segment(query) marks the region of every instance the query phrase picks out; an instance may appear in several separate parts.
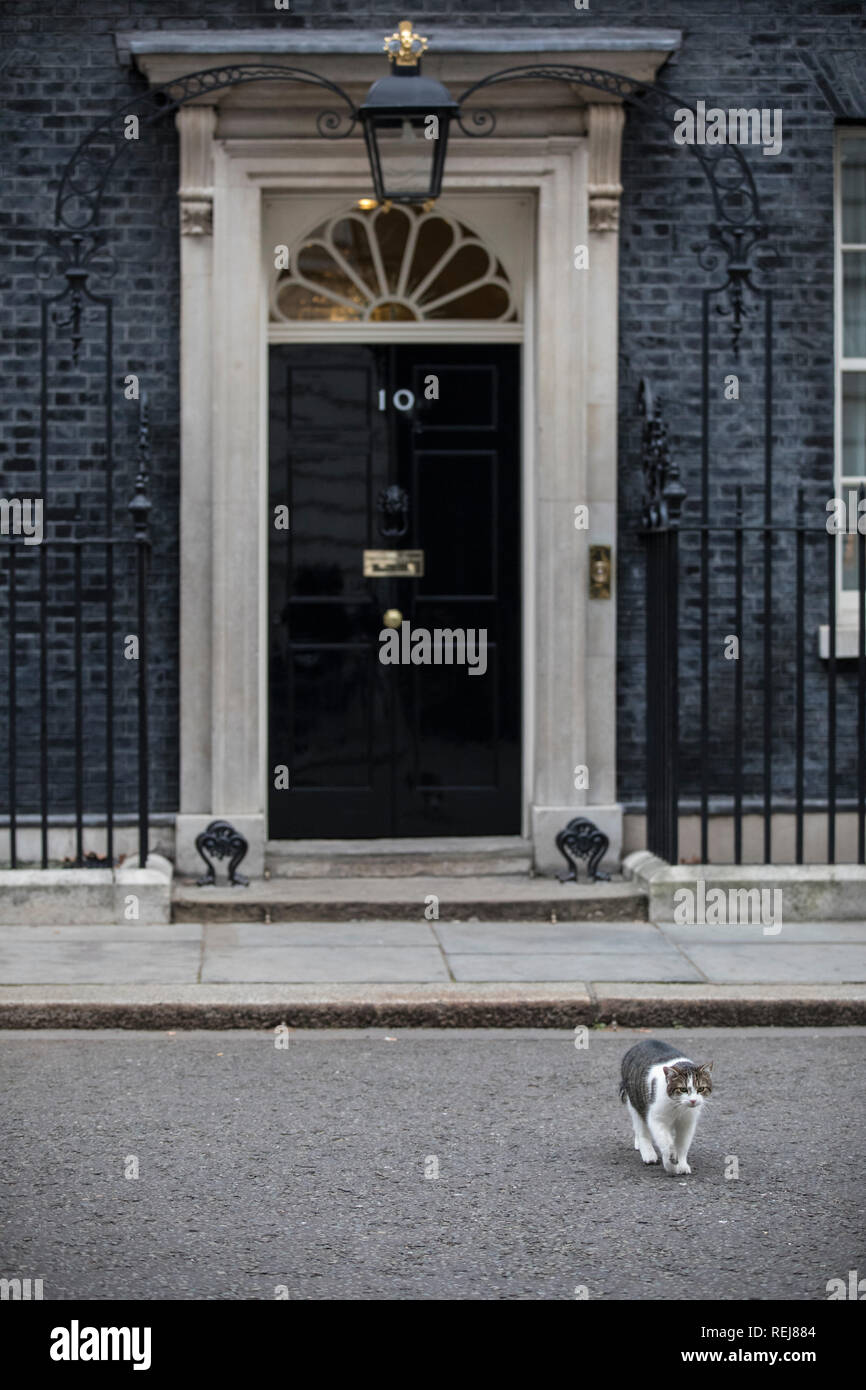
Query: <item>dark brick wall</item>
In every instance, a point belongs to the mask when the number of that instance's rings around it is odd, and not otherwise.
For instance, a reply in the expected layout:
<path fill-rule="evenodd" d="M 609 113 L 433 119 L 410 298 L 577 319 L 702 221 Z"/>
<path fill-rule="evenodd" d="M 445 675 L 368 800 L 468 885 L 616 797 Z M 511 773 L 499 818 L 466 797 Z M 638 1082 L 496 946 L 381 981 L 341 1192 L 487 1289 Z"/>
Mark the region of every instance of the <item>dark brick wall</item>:
<path fill-rule="evenodd" d="M 691 104 L 702 97 L 708 105 L 778 107 L 783 111 L 784 148 L 776 158 L 747 151 L 778 260 L 765 282 L 773 287 L 774 472 L 772 517 L 780 526 L 794 522 L 799 488 L 804 488 L 807 525 L 823 527 L 833 479 L 833 149 L 836 118 L 866 118 L 866 88 L 849 63 L 851 51 L 864 53 L 864 14 L 858 6 L 744 5 L 654 8 L 655 22 L 684 28 L 684 49 L 664 73 L 664 83 Z M 619 796 L 628 803 L 642 800 L 644 732 L 644 544 L 635 530 L 640 517 L 639 426 L 634 416 L 638 379 L 646 374 L 662 396 L 672 444 L 689 495 L 684 520 L 700 519 L 701 291 L 725 277 L 703 271 L 693 248 L 704 243 L 712 216 L 708 190 L 690 152 L 673 146 L 665 122 L 653 128 L 628 125 L 624 145 L 620 321 L 619 756 Z M 744 689 L 745 794 L 762 790 L 764 701 L 772 711 L 773 788 L 781 798 L 794 794 L 795 560 L 792 538 L 781 532 L 774 537 L 771 680 L 764 664 L 763 555 L 760 536 L 745 542 L 744 627 L 740 634 Z M 733 357 L 726 322 L 712 301 L 709 376 L 711 385 L 710 520 L 720 526 L 734 520 L 736 485 L 744 490 L 745 520 L 756 524 L 763 519 L 763 303 L 751 297 L 740 357 Z M 734 758 L 734 663 L 723 658 L 725 636 L 734 632 L 734 539 L 722 533 L 710 541 L 710 672 L 709 789 L 719 795 L 732 791 Z M 805 566 L 805 794 L 818 800 L 826 794 L 826 670 L 816 657 L 816 627 L 827 620 L 825 541 L 819 536 L 808 543 Z M 680 673 L 683 791 L 694 796 L 700 785 L 700 540 L 687 531 L 681 540 Z M 856 725 L 854 672 L 839 669 L 840 794 L 854 791 L 851 743 Z M 731 371 L 740 377 L 740 401 L 725 402 L 722 382 Z"/>
<path fill-rule="evenodd" d="M 832 150 L 835 119 L 866 117 L 866 29 L 862 4 L 734 0 L 728 5 L 679 0 L 592 0 L 590 12 L 577 12 L 565 2 L 465 1 L 458 5 L 416 5 L 412 13 L 418 26 L 629 25 L 681 28 L 684 49 L 664 73 L 664 82 L 689 102 L 783 108 L 785 147 L 776 159 L 750 155 L 779 257 L 776 272 L 776 516 L 790 521 L 798 483 L 806 487 L 818 525 L 832 477 Z M 64 162 L 89 126 L 144 88 L 143 78 L 118 66 L 113 39 L 115 29 L 388 26 L 400 17 L 393 5 L 294 0 L 291 13 L 276 12 L 267 0 L 63 0 L 20 0 L 2 5 L 2 203 L 0 443 L 3 494 L 34 495 L 38 476 L 39 283 L 33 273 L 39 230 L 52 224 L 54 194 Z M 672 144 L 670 126 L 661 120 L 626 127 L 621 252 L 621 406 L 619 582 L 620 797 L 633 802 L 643 795 L 643 553 L 636 529 L 641 498 L 635 404 L 638 379 L 646 373 L 665 399 L 672 440 L 693 505 L 699 490 L 700 289 L 711 281 L 690 248 L 704 238 L 712 210 L 702 175 L 691 153 Z M 111 187 L 104 218 L 118 266 L 111 288 L 115 298 L 115 523 L 121 528 L 135 472 L 135 406 L 123 399 L 122 376 L 136 371 L 150 393 L 153 452 L 154 537 L 152 658 L 153 808 L 171 811 L 177 804 L 178 265 L 176 135 L 170 121 L 131 148 Z M 78 534 L 100 534 L 105 461 L 101 421 L 103 360 L 98 306 L 92 306 L 80 367 L 74 370 L 64 346 L 51 405 L 50 510 L 55 517 L 78 515 Z M 761 509 L 760 373 L 753 329 L 739 366 L 731 365 L 720 321 L 714 328 L 711 375 L 715 385 L 711 496 L 714 518 L 730 517 L 735 483 L 743 483 L 753 515 Z M 713 547 L 713 582 L 719 597 L 712 622 L 715 756 L 719 778 L 730 765 L 729 664 L 715 660 L 730 622 L 730 544 L 723 540 Z M 694 544 L 686 540 L 683 671 L 684 764 L 693 787 L 697 770 Z M 756 599 L 759 570 L 749 567 L 747 702 L 750 768 L 760 756 L 759 720 L 764 682 L 754 644 L 761 630 Z M 68 788 L 59 805 L 70 805 L 72 770 L 64 730 L 71 690 L 68 655 L 53 666 L 54 789 Z M 132 797 L 122 769 L 134 767 L 134 705 L 123 696 L 131 665 L 118 656 L 120 797 Z M 824 673 L 809 655 L 810 787 L 819 793 Z M 778 579 L 773 663 L 790 674 L 793 652 L 788 623 L 792 607 L 789 563 Z M 19 787 L 34 787 L 38 741 L 31 701 L 19 712 Z M 782 785 L 791 786 L 793 763 L 789 693 L 775 695 L 778 728 L 774 752 Z M 94 769 L 88 793 L 98 805 L 100 706 L 95 697 L 85 711 L 94 728 Z M 25 613 L 21 678 L 35 669 L 35 608 Z M 90 644 L 97 647 L 103 588 L 97 575 L 90 585 Z M 724 404 L 719 383 L 730 369 L 741 373 L 741 403 Z M 50 618 L 59 644 L 72 639 L 68 600 Z M 843 676 L 840 722 L 851 721 L 851 679 Z M 808 616 L 811 654 L 818 609 L 811 597 Z M 118 584 L 118 604 L 127 603 L 127 588 Z"/>

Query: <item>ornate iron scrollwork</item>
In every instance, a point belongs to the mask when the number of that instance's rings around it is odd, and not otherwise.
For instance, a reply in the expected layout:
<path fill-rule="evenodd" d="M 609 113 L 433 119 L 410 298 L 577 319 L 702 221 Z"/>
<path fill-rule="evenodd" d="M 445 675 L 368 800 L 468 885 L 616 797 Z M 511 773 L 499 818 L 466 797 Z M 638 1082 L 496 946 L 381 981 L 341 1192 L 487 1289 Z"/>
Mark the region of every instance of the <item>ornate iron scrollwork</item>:
<path fill-rule="evenodd" d="M 382 537 L 395 538 L 404 536 L 408 530 L 409 497 L 406 491 L 397 485 L 391 485 L 379 493 L 377 504 L 379 516 L 379 532 Z"/>
<path fill-rule="evenodd" d="M 66 279 L 66 288 L 61 294 L 42 300 L 46 307 L 53 306 L 52 318 L 61 331 L 70 330 L 73 364 L 78 364 L 81 345 L 84 338 L 82 324 L 89 316 L 86 304 L 104 308 L 110 301 L 93 293 L 87 284 L 91 274 L 102 279 L 110 279 L 117 271 L 116 260 L 106 247 L 107 231 L 101 230 L 85 233 L 70 233 L 61 228 L 48 231 L 45 235 L 48 244 L 36 258 L 36 270 L 40 279 L 45 280 L 60 274 Z"/>
<path fill-rule="evenodd" d="M 670 452 L 667 429 L 662 415 L 660 398 L 655 398 L 648 379 L 641 378 L 638 401 L 644 416 L 641 461 L 644 477 L 644 502 L 642 523 L 644 530 L 663 529 L 678 525 L 686 491 L 680 479 L 680 471 Z"/>
<path fill-rule="evenodd" d="M 196 881 L 199 886 L 213 886 L 216 881 L 215 868 L 205 851 L 220 859 L 231 856 L 227 872 L 228 882 L 236 886 L 246 886 L 250 883 L 248 878 L 237 872 L 237 867 L 248 851 L 248 842 L 229 822 L 222 820 L 214 820 L 195 839 L 196 848 L 207 868 L 207 873 Z"/>
<path fill-rule="evenodd" d="M 767 229 L 763 222 L 756 183 L 743 150 L 737 145 L 708 146 L 692 143 L 685 146 L 700 164 L 714 200 L 715 222 L 709 229 L 709 242 L 693 247 L 703 269 L 712 270 L 724 262 L 725 279 L 714 291 L 727 297 L 727 305 L 717 305 L 717 312 L 730 318 L 731 348 L 736 357 L 748 309 L 745 302 L 745 291 L 759 289 L 753 278 L 756 266 L 751 256 L 755 245 L 766 240 Z M 487 108 L 467 109 L 467 104 L 478 95 L 504 82 L 558 81 L 575 89 L 584 88 L 612 95 L 628 107 L 642 107 L 668 118 L 679 112 L 695 109 L 664 87 L 592 67 L 570 63 L 514 67 L 490 74 L 465 89 L 459 96 L 457 122 L 464 135 L 478 138 L 492 135 L 497 127 L 494 113 Z M 768 257 L 775 257 L 774 249 L 766 247 Z"/>
<path fill-rule="evenodd" d="M 98 223 L 105 188 L 112 169 L 130 145 L 124 134 L 125 118 L 136 115 L 142 126 L 149 127 L 189 101 L 241 84 L 264 81 L 298 83 L 321 88 L 340 102 L 339 109 L 322 110 L 316 118 L 319 135 L 329 139 L 343 139 L 351 134 L 358 122 L 357 110 L 347 92 L 337 84 L 309 70 L 278 64 L 233 64 L 184 75 L 131 99 L 92 129 L 71 155 L 61 178 L 55 209 L 56 225 L 80 231 Z"/>
<path fill-rule="evenodd" d="M 702 243 L 694 243 L 692 248 L 696 253 L 702 268 L 711 272 L 722 267 L 726 279 L 715 288 L 717 293 L 726 295 L 727 303 L 716 304 L 716 313 L 730 319 L 731 348 L 735 358 L 739 356 L 740 340 L 746 320 L 752 312 L 746 302 L 746 291 L 757 295 L 761 294 L 760 274 L 778 259 L 777 249 L 767 242 L 768 228 L 758 222 L 745 225 L 712 224 L 709 229 L 709 241 Z M 764 264 L 756 254 L 756 249 L 763 244 Z"/>
<path fill-rule="evenodd" d="M 566 860 L 570 872 L 557 876 L 560 882 L 579 881 L 578 858 L 587 859 L 587 876 L 590 881 L 609 880 L 610 875 L 600 870 L 598 866 L 609 848 L 609 839 L 591 820 L 584 818 L 574 818 L 557 835 L 555 841 L 556 847 Z"/>
<path fill-rule="evenodd" d="M 55 205 L 56 227 L 79 231 L 96 227 L 108 178 L 130 142 L 125 137 L 125 120 L 132 115 L 148 128 L 190 101 L 240 84 L 265 81 L 290 82 L 318 87 L 336 99 L 338 106 L 317 114 L 318 134 L 329 139 L 345 139 L 355 130 L 360 115 L 348 93 L 337 84 L 309 70 L 284 65 L 266 64 L 232 64 L 184 75 L 131 99 L 92 129 L 73 152 L 62 175 Z M 726 280 L 717 290 L 727 295 L 728 305 L 718 310 L 730 316 L 733 351 L 737 352 L 747 310 L 744 301 L 745 288 L 753 289 L 752 268 L 747 262 L 754 244 L 766 237 L 756 185 L 743 151 L 735 145 L 708 146 L 692 144 L 687 147 L 700 164 L 712 192 L 716 218 L 707 247 L 695 247 L 704 268 L 715 257 L 725 257 Z M 574 89 L 586 88 L 610 95 L 630 106 L 640 105 L 666 115 L 692 108 L 667 89 L 601 69 L 571 63 L 513 67 L 492 73 L 465 89 L 458 99 L 456 121 L 465 135 L 480 137 L 493 135 L 497 126 L 494 112 L 488 108 L 467 109 L 467 103 L 496 84 L 525 81 L 558 81 Z M 87 282 L 75 266 L 70 283 L 74 291 L 70 324 L 76 348 L 80 342 L 80 295 Z"/>

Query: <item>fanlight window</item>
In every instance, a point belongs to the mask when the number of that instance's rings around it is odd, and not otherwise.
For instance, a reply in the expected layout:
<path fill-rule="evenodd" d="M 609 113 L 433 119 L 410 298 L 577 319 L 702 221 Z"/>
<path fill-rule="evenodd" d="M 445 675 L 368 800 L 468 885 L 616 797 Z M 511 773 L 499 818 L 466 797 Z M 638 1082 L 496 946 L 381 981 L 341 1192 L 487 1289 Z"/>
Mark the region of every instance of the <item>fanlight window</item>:
<path fill-rule="evenodd" d="M 411 206 L 345 211 L 326 221 L 290 250 L 289 267 L 275 275 L 270 296 L 271 321 L 383 322 L 435 320 L 518 320 L 508 276 L 498 258 L 471 229 L 439 210 L 424 212 Z"/>

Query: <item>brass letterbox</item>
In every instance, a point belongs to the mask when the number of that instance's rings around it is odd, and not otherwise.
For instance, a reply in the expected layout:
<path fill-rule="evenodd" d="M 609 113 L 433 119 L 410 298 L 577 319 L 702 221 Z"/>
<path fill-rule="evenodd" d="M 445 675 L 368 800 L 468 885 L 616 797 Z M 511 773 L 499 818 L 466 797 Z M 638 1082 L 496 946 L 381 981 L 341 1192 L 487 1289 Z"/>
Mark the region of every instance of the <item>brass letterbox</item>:
<path fill-rule="evenodd" d="M 398 577 L 419 578 L 424 576 L 424 550 L 368 550 L 363 551 L 363 577 Z"/>

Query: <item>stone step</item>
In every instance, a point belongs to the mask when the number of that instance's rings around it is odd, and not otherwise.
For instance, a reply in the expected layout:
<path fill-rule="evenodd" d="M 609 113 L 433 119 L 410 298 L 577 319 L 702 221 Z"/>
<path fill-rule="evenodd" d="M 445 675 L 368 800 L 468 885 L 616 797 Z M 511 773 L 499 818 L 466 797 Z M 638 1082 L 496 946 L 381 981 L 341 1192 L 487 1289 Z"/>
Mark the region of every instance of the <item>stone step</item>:
<path fill-rule="evenodd" d="M 423 838 L 362 840 L 268 841 L 264 864 L 271 878 L 404 878 L 425 875 L 439 878 L 513 875 L 528 875 L 532 866 L 531 844 L 520 837 L 440 837 L 433 841 Z"/>
<path fill-rule="evenodd" d="M 415 876 L 400 878 L 274 878 L 252 882 L 248 887 L 231 887 L 222 880 L 215 886 L 199 888 L 193 880 L 175 880 L 171 917 L 178 922 L 230 921 L 255 922 L 417 921 L 424 918 L 431 894 L 437 898 L 439 921 L 524 921 L 535 922 L 597 920 L 646 920 L 646 893 L 620 878 L 606 883 L 559 883 L 556 879 L 513 875 L 445 878 Z"/>

